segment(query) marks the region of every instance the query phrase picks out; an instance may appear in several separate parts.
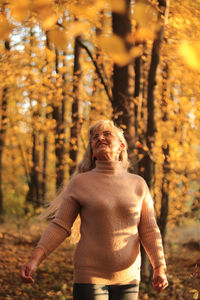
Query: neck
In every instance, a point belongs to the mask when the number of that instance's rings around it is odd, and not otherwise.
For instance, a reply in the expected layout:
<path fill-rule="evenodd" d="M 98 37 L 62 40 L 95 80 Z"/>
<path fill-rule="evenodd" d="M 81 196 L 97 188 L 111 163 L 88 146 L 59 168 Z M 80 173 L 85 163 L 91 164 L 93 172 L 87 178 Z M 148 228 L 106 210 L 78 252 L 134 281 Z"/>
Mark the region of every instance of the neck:
<path fill-rule="evenodd" d="M 104 161 L 100 160 L 96 160 L 96 168 L 94 169 L 93 170 L 97 172 L 112 174 L 116 174 L 121 173 L 124 171 L 121 161 L 117 161 L 105 160 Z"/>

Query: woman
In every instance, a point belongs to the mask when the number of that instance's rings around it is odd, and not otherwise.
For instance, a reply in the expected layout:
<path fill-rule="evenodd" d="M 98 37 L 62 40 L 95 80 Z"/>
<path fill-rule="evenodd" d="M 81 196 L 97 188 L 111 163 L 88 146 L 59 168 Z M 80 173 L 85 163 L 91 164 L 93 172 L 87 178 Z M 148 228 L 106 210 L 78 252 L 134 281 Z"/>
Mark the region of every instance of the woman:
<path fill-rule="evenodd" d="M 153 278 L 153 286 L 159 292 L 168 286 L 168 282 L 165 273 L 166 268 L 161 237 L 154 215 L 153 202 L 145 181 L 139 176 L 127 172 L 128 163 L 127 156 L 127 144 L 124 138 L 122 130 L 116 127 L 112 121 L 99 121 L 89 129 L 89 142 L 83 159 L 62 195 L 62 202 L 53 219 L 42 236 L 28 263 L 21 268 L 21 277 L 26 282 L 34 282 L 32 276 L 41 262 L 71 233 L 71 227 L 79 214 L 81 221 L 80 233 L 81 236 L 74 255 L 74 285 L 73 294 L 74 300 L 137 300 L 140 278 L 140 240 L 143 245 L 150 259 L 154 271 Z"/>

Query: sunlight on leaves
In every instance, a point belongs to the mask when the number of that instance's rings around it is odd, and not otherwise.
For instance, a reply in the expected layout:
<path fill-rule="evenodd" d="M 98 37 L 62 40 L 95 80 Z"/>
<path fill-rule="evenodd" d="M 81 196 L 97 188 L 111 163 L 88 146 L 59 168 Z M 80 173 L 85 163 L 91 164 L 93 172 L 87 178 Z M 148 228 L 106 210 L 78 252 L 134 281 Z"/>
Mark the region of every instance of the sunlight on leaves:
<path fill-rule="evenodd" d="M 200 42 L 192 43 L 186 42 L 188 41 L 183 41 L 180 46 L 179 51 L 181 56 L 182 56 L 184 63 L 186 63 L 189 67 L 193 69 L 198 70 L 200 69 Z"/>

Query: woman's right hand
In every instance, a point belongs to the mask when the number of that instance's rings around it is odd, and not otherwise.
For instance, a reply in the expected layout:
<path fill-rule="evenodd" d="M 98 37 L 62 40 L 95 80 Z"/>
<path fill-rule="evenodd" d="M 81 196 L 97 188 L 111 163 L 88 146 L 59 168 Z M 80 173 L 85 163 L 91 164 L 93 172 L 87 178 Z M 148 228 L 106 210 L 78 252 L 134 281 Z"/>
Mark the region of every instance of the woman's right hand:
<path fill-rule="evenodd" d="M 21 267 L 20 273 L 22 281 L 26 283 L 34 283 L 34 279 L 33 279 L 32 275 L 36 272 L 37 268 L 39 265 L 45 258 L 46 257 L 44 252 L 43 249 L 39 248 L 36 248 L 33 253 L 31 258 L 30 259 L 26 264 Z"/>

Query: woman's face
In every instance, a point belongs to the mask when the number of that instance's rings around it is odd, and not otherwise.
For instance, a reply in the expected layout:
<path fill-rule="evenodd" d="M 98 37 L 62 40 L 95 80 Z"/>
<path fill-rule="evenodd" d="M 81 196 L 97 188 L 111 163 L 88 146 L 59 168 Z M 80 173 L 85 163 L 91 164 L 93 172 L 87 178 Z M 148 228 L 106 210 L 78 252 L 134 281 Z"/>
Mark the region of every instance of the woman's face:
<path fill-rule="evenodd" d="M 125 146 L 124 145 L 114 133 L 109 129 L 99 129 L 94 132 L 91 137 L 91 146 L 92 150 L 93 158 L 96 158 L 98 160 L 109 160 L 114 161 L 119 160 L 119 156 L 122 150 Z"/>

